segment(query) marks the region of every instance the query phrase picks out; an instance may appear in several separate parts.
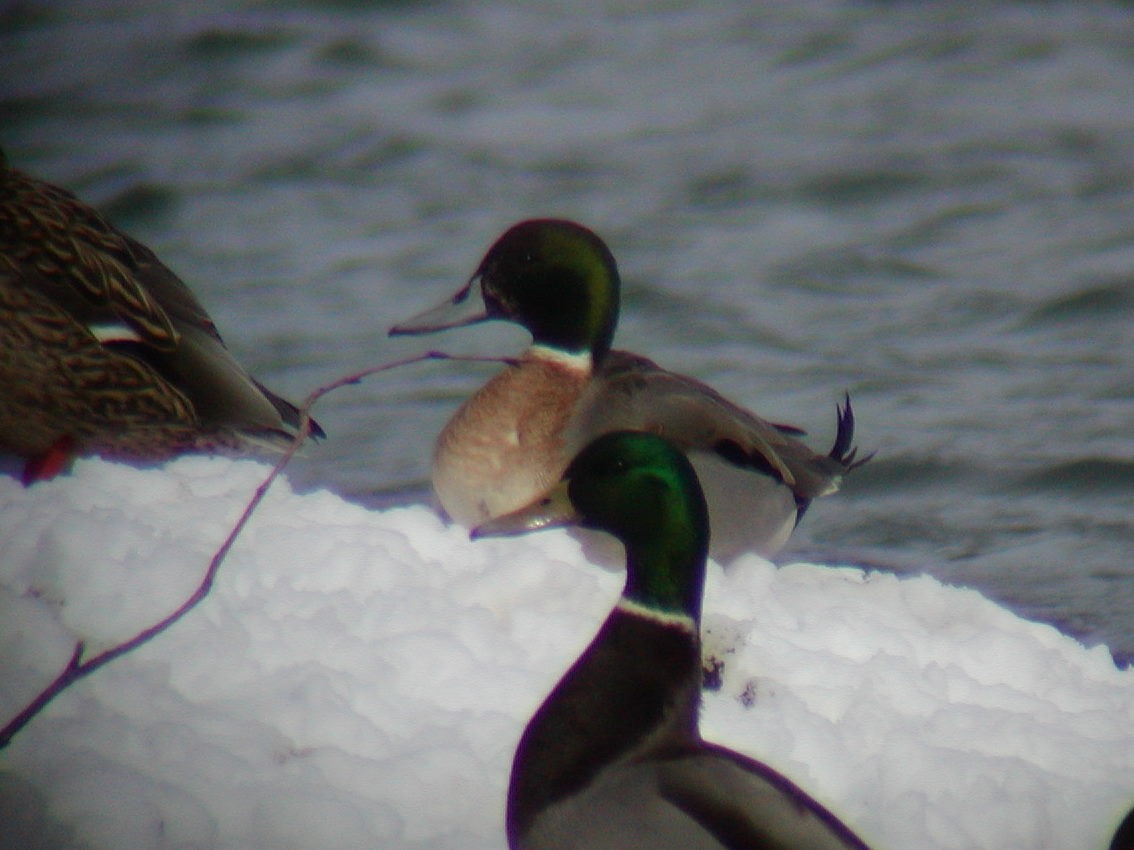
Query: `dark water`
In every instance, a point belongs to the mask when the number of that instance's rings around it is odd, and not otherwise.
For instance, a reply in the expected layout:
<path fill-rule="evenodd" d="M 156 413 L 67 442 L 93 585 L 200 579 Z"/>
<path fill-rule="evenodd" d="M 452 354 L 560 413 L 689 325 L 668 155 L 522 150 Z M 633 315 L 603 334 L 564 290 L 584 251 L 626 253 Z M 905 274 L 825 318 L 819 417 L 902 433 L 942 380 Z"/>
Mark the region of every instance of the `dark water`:
<path fill-rule="evenodd" d="M 384 329 L 460 286 L 494 236 L 518 218 L 549 214 L 578 218 L 605 235 L 620 262 L 626 295 L 618 344 L 701 378 L 769 418 L 806 426 L 818 446 L 832 439 L 835 401 L 848 389 L 859 417 L 859 443 L 878 457 L 848 480 L 843 494 L 813 507 L 787 555 L 922 571 L 969 586 L 1124 656 L 1134 652 L 1134 524 L 1134 12 L 1122 3 L 595 2 L 591 3 L 116 3 L 112 2 L 9 3 L 0 14 L 0 141 L 15 164 L 78 192 L 156 250 L 201 296 L 239 358 L 270 386 L 295 398 L 340 374 L 422 349 L 421 341 L 386 340 Z M 423 497 L 430 440 L 459 401 L 492 371 L 484 366 L 428 363 L 385 375 L 327 398 L 317 413 L 332 438 L 302 461 L 293 476 L 375 504 Z M 429 341 L 454 352 L 515 353 L 526 337 L 505 326 L 462 330 Z"/>

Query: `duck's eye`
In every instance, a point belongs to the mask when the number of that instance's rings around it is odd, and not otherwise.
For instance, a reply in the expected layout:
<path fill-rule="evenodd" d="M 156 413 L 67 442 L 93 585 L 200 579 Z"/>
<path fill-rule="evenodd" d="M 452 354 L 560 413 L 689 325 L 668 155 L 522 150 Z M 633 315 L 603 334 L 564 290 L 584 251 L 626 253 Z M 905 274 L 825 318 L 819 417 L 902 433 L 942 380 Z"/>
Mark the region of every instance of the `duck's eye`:
<path fill-rule="evenodd" d="M 627 464 L 624 458 L 616 458 L 608 462 L 606 469 L 606 474 L 616 474 L 625 471 L 627 468 Z"/>

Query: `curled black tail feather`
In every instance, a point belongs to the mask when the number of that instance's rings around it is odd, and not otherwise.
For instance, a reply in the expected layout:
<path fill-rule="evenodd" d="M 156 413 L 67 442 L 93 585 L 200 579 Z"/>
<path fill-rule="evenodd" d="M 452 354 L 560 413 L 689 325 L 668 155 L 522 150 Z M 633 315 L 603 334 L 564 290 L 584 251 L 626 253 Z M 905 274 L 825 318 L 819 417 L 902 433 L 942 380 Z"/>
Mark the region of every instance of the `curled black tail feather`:
<path fill-rule="evenodd" d="M 836 405 L 837 421 L 837 431 L 834 443 L 828 454 L 829 457 L 845 465 L 847 463 L 852 461 L 856 450 L 853 446 L 855 423 L 853 410 L 848 393 L 844 393 L 844 405 Z"/>
<path fill-rule="evenodd" d="M 844 393 L 844 405 L 836 405 L 837 417 L 837 431 L 835 441 L 827 456 L 843 465 L 844 471 L 848 472 L 866 463 L 874 456 L 874 452 L 858 460 L 856 458 L 858 449 L 853 444 L 855 425 L 855 419 L 849 393 Z"/>
<path fill-rule="evenodd" d="M 856 459 L 858 450 L 853 444 L 855 427 L 855 419 L 849 393 L 845 393 L 843 405 L 836 404 L 837 420 L 837 427 L 835 440 L 827 456 L 837 462 L 843 467 L 843 474 L 847 473 L 869 461 L 875 455 L 874 451 L 860 459 Z M 797 526 L 810 505 L 811 499 L 796 495 L 797 510 L 796 521 Z"/>

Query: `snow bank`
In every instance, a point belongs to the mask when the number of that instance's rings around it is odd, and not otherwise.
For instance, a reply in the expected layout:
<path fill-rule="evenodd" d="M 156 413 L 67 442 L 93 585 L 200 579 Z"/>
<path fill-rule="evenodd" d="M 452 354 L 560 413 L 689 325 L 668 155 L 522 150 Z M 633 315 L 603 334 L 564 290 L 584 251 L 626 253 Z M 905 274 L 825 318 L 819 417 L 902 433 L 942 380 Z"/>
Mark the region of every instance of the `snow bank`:
<path fill-rule="evenodd" d="M 620 589 L 621 574 L 587 564 L 576 541 L 564 531 L 473 543 L 422 506 L 371 512 L 325 492 L 297 495 L 279 481 L 233 550 L 209 599 L 162 637 L 71 688 L 0 753 L 0 848 L 339 850 L 350 848 L 503 848 L 503 800 L 513 748 L 530 713 L 591 636 Z M 1116 670 L 1104 647 L 1088 650 L 1049 627 L 1021 620 L 973 592 L 934 581 L 803 564 L 778 568 L 751 556 L 724 572 L 710 564 L 705 613 L 707 650 L 724 664 L 722 689 L 705 695 L 704 736 L 769 762 L 824 801 L 878 849 L 1101 850 L 1134 796 L 1134 672 Z M 0 475 L 0 717 L 8 719 L 64 664 L 77 638 L 98 649 L 162 617 L 188 594 L 268 467 L 248 461 L 188 458 L 145 471 L 93 460 L 78 462 L 72 475 L 26 489 Z"/>

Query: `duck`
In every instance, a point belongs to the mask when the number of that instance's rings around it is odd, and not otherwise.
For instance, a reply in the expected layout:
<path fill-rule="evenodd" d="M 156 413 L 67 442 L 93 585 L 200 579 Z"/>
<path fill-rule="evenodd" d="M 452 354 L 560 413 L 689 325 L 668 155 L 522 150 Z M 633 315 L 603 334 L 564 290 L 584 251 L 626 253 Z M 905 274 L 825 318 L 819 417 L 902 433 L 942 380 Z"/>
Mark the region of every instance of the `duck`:
<path fill-rule="evenodd" d="M 13 168 L 0 150 L 0 452 L 24 458 L 24 484 L 58 475 L 74 456 L 91 454 L 126 461 L 157 461 L 185 452 L 246 452 L 258 449 L 281 450 L 291 443 L 300 426 L 299 409 L 252 378 L 231 355 L 211 318 L 184 282 L 148 248 L 120 230 L 69 191 Z M 324 437 L 322 428 L 312 421 L 310 435 Z"/>
<path fill-rule="evenodd" d="M 598 437 L 571 462 L 557 485 L 526 507 L 473 528 L 472 538 L 516 535 L 539 529 L 577 524 L 614 535 L 625 548 L 626 580 L 620 597 L 594 638 L 538 708 L 520 737 L 511 770 L 504 817 L 510 850 L 823 850 L 868 850 L 864 841 L 829 809 L 765 763 L 702 739 L 697 726 L 702 680 L 700 620 L 711 521 L 695 471 L 682 450 L 657 434 L 617 431 Z"/>
<path fill-rule="evenodd" d="M 813 499 L 836 492 L 844 475 L 870 458 L 855 459 L 853 412 L 848 395 L 836 409 L 836 436 L 831 451 L 820 455 L 802 442 L 803 429 L 763 420 L 694 378 L 668 371 L 646 357 L 612 348 L 620 307 L 620 277 L 613 253 L 595 232 L 569 219 L 528 219 L 512 226 L 492 245 L 467 283 L 442 303 L 390 328 L 390 336 L 420 335 L 494 319 L 521 324 L 533 336 L 530 346 L 458 407 L 435 441 L 429 474 L 439 506 L 454 521 L 468 528 L 515 510 L 555 484 L 573 456 L 595 437 L 615 429 L 643 430 L 663 434 L 689 454 L 705 489 L 714 528 L 713 558 L 726 562 L 749 550 L 769 558 L 781 549 Z"/>

